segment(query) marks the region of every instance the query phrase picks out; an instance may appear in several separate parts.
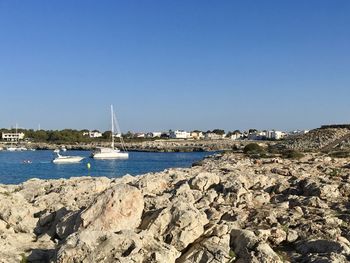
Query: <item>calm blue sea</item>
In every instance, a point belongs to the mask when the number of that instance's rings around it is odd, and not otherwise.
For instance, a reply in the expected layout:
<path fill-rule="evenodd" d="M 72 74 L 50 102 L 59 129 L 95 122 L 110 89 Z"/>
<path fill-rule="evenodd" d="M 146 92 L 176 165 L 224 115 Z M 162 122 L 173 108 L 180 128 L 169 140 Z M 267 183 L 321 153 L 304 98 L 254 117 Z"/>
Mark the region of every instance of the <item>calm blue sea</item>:
<path fill-rule="evenodd" d="M 54 155 L 52 151 L 32 151 L 14 152 L 0 151 L 0 183 L 5 184 L 17 184 L 32 178 L 48 179 L 67 178 L 75 176 L 93 176 L 120 177 L 126 174 L 137 175 L 152 172 L 157 172 L 168 168 L 179 167 L 190 167 L 192 163 L 202 159 L 206 156 L 214 153 L 206 152 L 176 153 L 159 153 L 137 152 L 130 152 L 128 160 L 97 160 L 90 158 L 90 151 L 69 151 L 60 154 L 65 155 L 76 155 L 87 157 L 79 163 L 75 164 L 53 164 L 52 161 Z M 87 170 L 87 163 L 91 163 L 91 168 Z M 30 161 L 33 163 L 25 163 L 25 161 Z"/>

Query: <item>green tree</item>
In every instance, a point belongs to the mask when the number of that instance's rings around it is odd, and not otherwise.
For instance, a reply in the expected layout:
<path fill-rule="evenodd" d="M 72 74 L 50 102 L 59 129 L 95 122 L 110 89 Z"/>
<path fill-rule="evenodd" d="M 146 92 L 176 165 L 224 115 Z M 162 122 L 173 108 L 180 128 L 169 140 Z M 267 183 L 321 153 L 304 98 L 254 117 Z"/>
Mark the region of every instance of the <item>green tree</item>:
<path fill-rule="evenodd" d="M 224 135 L 225 133 L 225 131 L 221 129 L 214 129 L 212 132 L 219 135 Z"/>

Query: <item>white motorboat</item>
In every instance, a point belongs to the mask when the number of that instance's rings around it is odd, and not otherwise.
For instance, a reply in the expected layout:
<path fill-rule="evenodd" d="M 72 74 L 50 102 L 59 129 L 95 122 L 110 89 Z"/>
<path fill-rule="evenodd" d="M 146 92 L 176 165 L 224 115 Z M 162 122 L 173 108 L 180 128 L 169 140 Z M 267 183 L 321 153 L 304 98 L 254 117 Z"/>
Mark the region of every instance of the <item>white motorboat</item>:
<path fill-rule="evenodd" d="M 118 123 L 115 116 L 113 109 L 113 105 L 111 105 L 111 140 L 112 140 L 110 148 L 106 147 L 103 147 L 95 149 L 92 153 L 92 157 L 96 159 L 127 159 L 129 156 L 128 152 L 125 151 L 125 147 L 124 144 L 123 139 L 121 136 L 120 138 L 123 151 L 121 151 L 117 148 L 115 148 L 114 143 L 114 137 L 115 139 L 114 130 L 114 123 L 116 123 L 118 132 L 118 134 L 120 133 L 121 134 Z"/>
<path fill-rule="evenodd" d="M 16 151 L 25 151 L 28 149 L 24 147 L 11 147 L 13 146 L 9 147 L 8 146 L 7 151 L 13 151 L 11 152 Z"/>
<path fill-rule="evenodd" d="M 57 164 L 70 163 L 77 163 L 84 159 L 84 157 L 78 156 L 63 156 L 58 153 L 57 154 L 56 152 L 57 156 L 52 162 Z"/>

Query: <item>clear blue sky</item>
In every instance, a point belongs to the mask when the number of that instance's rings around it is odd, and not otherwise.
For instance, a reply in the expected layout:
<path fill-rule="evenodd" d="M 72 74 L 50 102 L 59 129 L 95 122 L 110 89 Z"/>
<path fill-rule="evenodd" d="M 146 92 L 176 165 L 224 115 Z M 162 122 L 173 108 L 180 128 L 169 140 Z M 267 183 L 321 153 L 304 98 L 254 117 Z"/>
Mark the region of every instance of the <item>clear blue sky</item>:
<path fill-rule="evenodd" d="M 182 0 L 116 1 L 62 0 L 58 1 L 34 0 L 30 1 L 0 0 L 0 127 L 8 127 L 16 123 L 25 128 L 37 128 L 39 122 L 44 129 L 83 128 L 106 130 L 109 125 L 109 105 L 114 103 L 122 130 L 142 131 L 176 129 L 207 129 L 221 128 L 228 130 L 252 128 L 264 129 L 273 128 L 285 130 L 311 128 L 330 123 L 350 123 L 350 1 L 346 0 L 267 0 L 243 1 Z"/>

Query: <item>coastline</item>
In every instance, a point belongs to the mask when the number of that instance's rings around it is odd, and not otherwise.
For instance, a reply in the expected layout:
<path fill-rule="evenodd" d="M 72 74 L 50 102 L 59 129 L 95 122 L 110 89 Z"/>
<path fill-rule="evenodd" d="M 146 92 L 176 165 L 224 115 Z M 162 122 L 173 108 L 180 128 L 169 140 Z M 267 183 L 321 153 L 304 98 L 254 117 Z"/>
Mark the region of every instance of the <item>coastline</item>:
<path fill-rule="evenodd" d="M 30 262 L 72 262 L 78 260 L 89 262 L 114 262 L 117 258 L 121 262 L 199 262 L 204 258 L 212 262 L 285 262 L 297 262 L 302 259 L 346 262 L 350 254 L 350 226 L 347 214 L 347 207 L 350 185 L 348 170 L 349 159 L 335 159 L 315 154 L 308 154 L 301 160 L 279 159 L 250 159 L 241 154 L 227 153 L 210 156 L 188 168 L 172 168 L 161 172 L 146 174 L 134 177 L 127 175 L 118 179 L 78 177 L 68 179 L 48 180 L 33 179 L 19 185 L 0 185 L 0 231 L 1 235 L 0 244 L 1 257 L 4 262 L 18 262 L 24 258 Z"/>
<path fill-rule="evenodd" d="M 226 151 L 235 150 L 243 148 L 247 144 L 255 141 L 236 141 L 228 139 L 224 139 L 220 140 L 160 140 L 152 141 L 134 142 L 130 142 L 124 143 L 128 151 L 132 151 L 151 152 L 199 152 L 222 151 Z M 98 143 L 90 143 L 86 144 L 82 143 L 72 144 L 63 144 L 41 143 L 34 143 L 20 144 L 26 147 L 39 150 L 54 150 L 59 148 L 63 146 L 69 150 L 92 150 L 97 147 L 109 147 L 111 143 L 107 142 L 102 142 Z M 269 144 L 272 142 L 264 141 L 258 141 L 259 144 Z M 116 148 L 121 148 L 120 143 L 115 143 Z"/>

